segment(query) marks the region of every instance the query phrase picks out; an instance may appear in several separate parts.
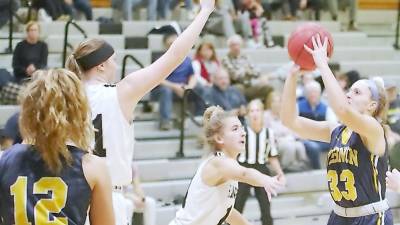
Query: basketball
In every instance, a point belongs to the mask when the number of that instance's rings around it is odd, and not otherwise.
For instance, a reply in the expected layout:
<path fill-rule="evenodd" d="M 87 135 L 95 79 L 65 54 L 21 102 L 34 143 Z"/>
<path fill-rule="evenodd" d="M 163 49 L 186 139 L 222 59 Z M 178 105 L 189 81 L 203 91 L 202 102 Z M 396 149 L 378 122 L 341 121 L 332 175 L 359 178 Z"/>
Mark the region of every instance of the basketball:
<path fill-rule="evenodd" d="M 330 58 L 333 52 L 333 40 L 331 35 L 325 28 L 318 24 L 314 23 L 306 23 L 297 27 L 291 34 L 289 38 L 288 45 L 288 52 L 290 57 L 296 64 L 300 66 L 302 70 L 315 70 L 316 66 L 312 57 L 312 55 L 307 52 L 304 48 L 304 44 L 313 49 L 312 41 L 312 37 L 319 34 L 323 43 L 324 38 L 328 37 L 327 55 Z"/>

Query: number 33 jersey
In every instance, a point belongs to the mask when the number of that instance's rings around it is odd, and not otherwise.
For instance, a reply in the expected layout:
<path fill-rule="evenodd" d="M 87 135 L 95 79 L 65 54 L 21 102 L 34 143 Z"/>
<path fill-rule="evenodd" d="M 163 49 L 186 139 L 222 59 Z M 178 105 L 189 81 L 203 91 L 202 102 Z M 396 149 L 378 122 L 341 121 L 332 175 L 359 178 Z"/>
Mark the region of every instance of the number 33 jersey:
<path fill-rule="evenodd" d="M 349 130 L 345 125 L 341 125 L 334 129 L 331 135 L 331 141 L 327 159 L 327 169 L 328 187 L 332 197 L 337 205 L 347 208 L 360 206 L 380 201 L 384 199 L 386 190 L 385 175 L 388 168 L 388 150 L 386 145 L 385 153 L 382 157 L 371 153 L 364 144 L 359 134 Z"/>
<path fill-rule="evenodd" d="M 134 130 L 133 123 L 127 121 L 121 109 L 117 94 L 117 89 L 115 85 L 105 84 L 101 84 L 99 85 L 87 85 L 85 86 L 91 109 L 93 124 L 95 128 L 95 142 L 94 146 L 96 155 L 107 158 L 106 159 L 107 166 L 112 180 L 112 185 L 117 186 L 122 186 L 130 184 L 132 180 L 132 174 L 131 161 L 133 160 L 134 144 Z"/>
<path fill-rule="evenodd" d="M 20 224 L 24 225 L 53 224 L 58 224 L 81 225 L 85 223 L 87 212 L 91 197 L 91 189 L 85 178 L 82 167 L 82 158 L 86 153 L 77 147 L 67 146 L 73 160 L 70 166 L 64 165 L 63 169 L 59 175 L 53 175 L 48 171 L 47 167 L 38 151 L 33 149 L 32 145 L 26 145 L 18 144 L 13 146 L 4 153 L 0 159 L 0 225 Z"/>

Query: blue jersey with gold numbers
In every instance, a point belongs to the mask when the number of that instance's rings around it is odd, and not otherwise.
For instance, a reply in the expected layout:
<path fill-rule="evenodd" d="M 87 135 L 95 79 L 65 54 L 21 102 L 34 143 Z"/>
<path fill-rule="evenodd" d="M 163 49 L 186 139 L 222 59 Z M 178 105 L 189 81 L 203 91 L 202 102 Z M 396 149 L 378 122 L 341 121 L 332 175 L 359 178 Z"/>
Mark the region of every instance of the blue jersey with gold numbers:
<path fill-rule="evenodd" d="M 13 224 L 26 225 L 52 224 L 59 225 L 63 224 L 76 225 L 81 225 L 85 224 L 86 217 L 91 196 L 91 189 L 85 178 L 82 167 L 82 157 L 86 153 L 77 147 L 67 146 L 72 156 L 72 162 L 70 166 L 65 165 L 60 175 L 56 176 L 52 175 L 48 170 L 38 151 L 34 150 L 31 145 L 25 145 L 19 144 L 13 146 L 4 153 L 0 159 L 0 225 L 9 225 Z"/>
<path fill-rule="evenodd" d="M 380 157 L 369 152 L 367 148 L 363 143 L 359 134 L 351 131 L 344 125 L 340 125 L 332 132 L 331 137 L 330 150 L 327 159 L 327 174 L 329 190 L 334 201 L 340 206 L 347 208 L 360 206 L 380 201 L 385 199 L 386 186 L 385 179 L 385 174 L 388 169 L 388 149 L 386 144 L 385 155 Z"/>

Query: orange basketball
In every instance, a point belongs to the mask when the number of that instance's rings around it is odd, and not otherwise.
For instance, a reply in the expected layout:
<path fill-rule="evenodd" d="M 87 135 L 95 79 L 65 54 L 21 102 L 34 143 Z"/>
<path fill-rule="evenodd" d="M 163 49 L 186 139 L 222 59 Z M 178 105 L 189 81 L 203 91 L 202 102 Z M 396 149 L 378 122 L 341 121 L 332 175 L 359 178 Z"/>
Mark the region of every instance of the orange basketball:
<path fill-rule="evenodd" d="M 333 52 L 333 40 L 331 35 L 325 28 L 320 25 L 316 23 L 304 23 L 295 29 L 290 36 L 288 43 L 288 52 L 290 57 L 296 64 L 300 66 L 302 70 L 315 70 L 316 66 L 312 57 L 304 48 L 304 45 L 306 45 L 312 49 L 313 49 L 312 41 L 312 37 L 319 34 L 323 43 L 324 38 L 328 37 L 327 55 L 330 58 Z"/>

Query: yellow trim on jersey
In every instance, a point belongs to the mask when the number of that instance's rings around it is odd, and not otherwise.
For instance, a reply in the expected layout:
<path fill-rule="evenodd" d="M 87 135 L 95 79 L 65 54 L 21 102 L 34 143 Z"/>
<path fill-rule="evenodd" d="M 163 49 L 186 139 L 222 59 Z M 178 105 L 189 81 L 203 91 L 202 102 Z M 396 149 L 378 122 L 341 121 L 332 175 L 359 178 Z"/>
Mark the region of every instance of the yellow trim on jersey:
<path fill-rule="evenodd" d="M 370 156 L 372 169 L 373 171 L 372 170 L 373 181 L 374 187 L 376 192 L 379 192 L 378 185 L 378 180 L 377 175 L 378 177 L 378 172 L 375 166 L 375 157 L 377 156 L 372 155 Z"/>

